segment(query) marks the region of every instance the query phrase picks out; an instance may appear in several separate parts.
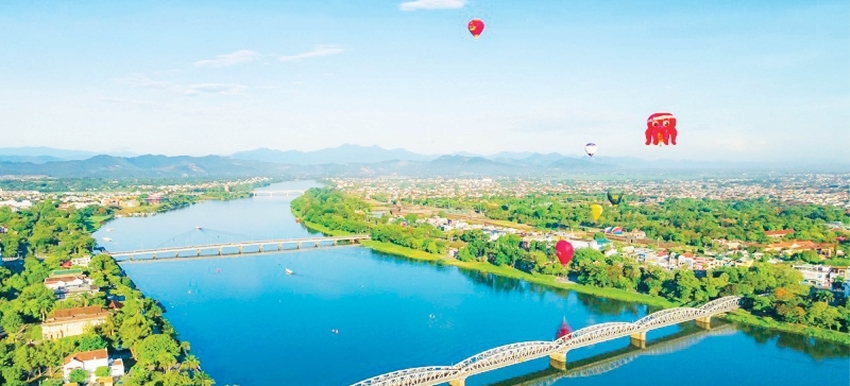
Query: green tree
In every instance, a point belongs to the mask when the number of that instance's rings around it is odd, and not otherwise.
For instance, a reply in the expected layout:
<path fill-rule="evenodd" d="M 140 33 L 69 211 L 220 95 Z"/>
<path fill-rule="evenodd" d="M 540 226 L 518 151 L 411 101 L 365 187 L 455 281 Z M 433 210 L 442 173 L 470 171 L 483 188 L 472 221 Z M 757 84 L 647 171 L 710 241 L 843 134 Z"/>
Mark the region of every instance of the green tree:
<path fill-rule="evenodd" d="M 95 371 L 95 375 L 98 377 L 106 377 L 111 376 L 111 371 L 109 367 L 105 366 L 100 366 L 102 367 L 98 367 Z"/>
<path fill-rule="evenodd" d="M 89 379 L 89 374 L 85 370 L 81 369 L 75 369 L 70 372 L 69 377 L 70 382 L 81 384 L 87 384 Z"/>

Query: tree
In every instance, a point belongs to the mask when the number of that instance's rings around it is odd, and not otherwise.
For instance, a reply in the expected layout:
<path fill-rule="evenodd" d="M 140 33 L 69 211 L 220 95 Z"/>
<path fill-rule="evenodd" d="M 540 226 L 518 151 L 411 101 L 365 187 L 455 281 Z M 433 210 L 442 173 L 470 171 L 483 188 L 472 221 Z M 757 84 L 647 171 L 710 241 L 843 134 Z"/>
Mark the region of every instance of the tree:
<path fill-rule="evenodd" d="M 90 378 L 88 373 L 82 369 L 75 369 L 70 372 L 69 377 L 70 382 L 81 384 L 86 384 Z"/>
<path fill-rule="evenodd" d="M 147 337 L 138 343 L 135 356 L 139 365 L 144 366 L 162 369 L 168 371 L 176 362 L 176 357 L 181 353 L 177 343 L 171 336 L 160 334 L 155 334 Z"/>
<path fill-rule="evenodd" d="M 109 367 L 105 366 L 100 366 L 102 367 L 98 367 L 95 371 L 95 375 L 98 377 L 106 377 L 111 376 L 111 371 Z"/>

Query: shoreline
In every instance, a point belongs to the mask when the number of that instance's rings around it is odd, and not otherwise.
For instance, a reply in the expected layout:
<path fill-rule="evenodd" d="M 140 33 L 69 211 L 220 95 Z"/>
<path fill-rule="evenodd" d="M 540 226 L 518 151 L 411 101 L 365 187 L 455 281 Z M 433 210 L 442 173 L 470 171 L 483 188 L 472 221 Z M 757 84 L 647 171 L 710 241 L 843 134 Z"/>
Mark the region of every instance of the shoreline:
<path fill-rule="evenodd" d="M 484 262 L 465 262 L 422 251 L 415 250 L 393 244 L 371 240 L 360 242 L 363 246 L 379 253 L 421 261 L 433 262 L 437 264 L 454 266 L 460 269 L 475 270 L 504 277 L 522 280 L 554 289 L 564 289 L 615 300 L 644 304 L 651 307 L 668 308 L 676 307 L 680 305 L 659 297 L 609 288 L 602 288 L 573 283 L 559 282 L 552 276 L 527 273 L 511 267 L 502 267 Z M 799 335 L 843 345 L 850 346 L 850 334 L 842 332 L 780 322 L 770 319 L 750 314 L 741 310 L 736 312 L 715 316 L 721 320 L 758 327 L 781 332 Z M 329 235 L 342 235 L 346 232 L 332 231 L 323 226 L 306 222 L 301 222 L 306 228 L 318 232 L 329 231 Z"/>

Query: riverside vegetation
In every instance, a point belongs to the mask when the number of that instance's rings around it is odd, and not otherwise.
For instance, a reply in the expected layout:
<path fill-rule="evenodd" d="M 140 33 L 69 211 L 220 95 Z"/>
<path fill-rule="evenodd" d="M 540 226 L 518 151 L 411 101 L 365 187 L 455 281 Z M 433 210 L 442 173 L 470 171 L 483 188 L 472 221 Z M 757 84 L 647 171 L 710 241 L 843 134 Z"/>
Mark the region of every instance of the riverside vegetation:
<path fill-rule="evenodd" d="M 24 211 L 13 212 L 5 207 L 0 209 L 0 223 L 7 232 L 0 234 L 0 244 L 7 256 L 24 255 L 23 266 L 16 269 L 0 266 L 0 326 L 9 335 L 0 341 L 0 384 L 12 386 L 38 384 L 45 385 L 62 385 L 62 360 L 70 354 L 109 347 L 110 355 L 122 356 L 129 373 L 121 378 L 123 385 L 213 385 L 214 381 L 201 370 L 199 360 L 190 353 L 190 343 L 178 341 L 176 331 L 163 316 L 163 311 L 153 299 L 144 297 L 110 256 L 103 254 L 94 256 L 87 267 L 80 267 L 102 290 L 93 296 L 86 294 L 59 302 L 43 283 L 50 273 L 72 258 L 90 255 L 96 242 L 89 233 L 94 218 L 102 208 L 89 207 L 83 210 L 59 210 L 57 201 L 45 200 Z M 105 323 L 91 328 L 82 335 L 52 340 L 42 340 L 40 323 L 54 310 L 79 306 L 107 306 L 114 299 L 124 306 L 112 308 Z M 71 380 L 79 380 L 79 373 Z"/>
<path fill-rule="evenodd" d="M 606 257 L 601 252 L 590 249 L 577 249 L 571 265 L 564 267 L 558 263 L 551 245 L 542 241 L 524 244 L 517 235 L 505 235 L 492 242 L 480 229 L 460 233 L 443 231 L 426 223 L 417 224 L 414 215 L 407 219 L 408 226 L 392 223 L 390 217 L 373 218 L 368 204 L 360 199 L 329 188 L 313 188 L 291 203 L 292 210 L 308 228 L 332 234 L 353 233 L 370 233 L 373 239 L 364 245 L 381 252 L 450 264 L 593 294 L 665 307 L 677 305 L 697 305 L 721 296 L 740 295 L 744 297 L 741 310 L 728 316 L 732 320 L 803 334 L 850 345 L 850 306 L 847 299 L 838 299 L 829 291 L 816 291 L 802 283 L 802 275 L 785 263 L 775 264 L 756 262 L 750 267 L 724 267 L 707 272 L 704 277 L 698 277 L 690 269 L 677 269 L 669 272 L 657 267 L 640 265 L 635 261 L 617 255 Z M 675 210 L 655 212 L 655 221 L 672 224 L 684 215 Z M 457 260 L 444 258 L 450 248 L 458 248 Z M 579 284 L 563 283 L 557 278 L 571 276 Z M 672 229 L 681 229 L 673 224 Z"/>

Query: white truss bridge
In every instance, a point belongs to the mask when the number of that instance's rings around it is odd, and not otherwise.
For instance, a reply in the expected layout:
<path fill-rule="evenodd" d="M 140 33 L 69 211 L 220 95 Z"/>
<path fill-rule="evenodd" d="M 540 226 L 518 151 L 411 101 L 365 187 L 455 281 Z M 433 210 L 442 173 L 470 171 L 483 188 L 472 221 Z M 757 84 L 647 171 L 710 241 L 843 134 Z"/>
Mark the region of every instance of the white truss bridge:
<path fill-rule="evenodd" d="M 494 348 L 472 356 L 452 366 L 432 366 L 406 369 L 380 375 L 356 383 L 351 386 L 397 386 L 436 385 L 448 382 L 452 386 L 462 386 L 466 378 L 478 374 L 498 369 L 522 362 L 549 356 L 554 366 L 558 362 L 566 366 L 566 355 L 568 351 L 623 337 L 630 337 L 634 345 L 645 344 L 647 331 L 695 320 L 699 323 L 708 324 L 713 315 L 729 312 L 738 308 L 741 298 L 737 296 L 728 296 L 711 301 L 698 308 L 681 307 L 662 310 L 648 315 L 632 323 L 624 322 L 612 322 L 593 325 L 577 330 L 554 341 L 533 341 L 514 343 Z"/>

